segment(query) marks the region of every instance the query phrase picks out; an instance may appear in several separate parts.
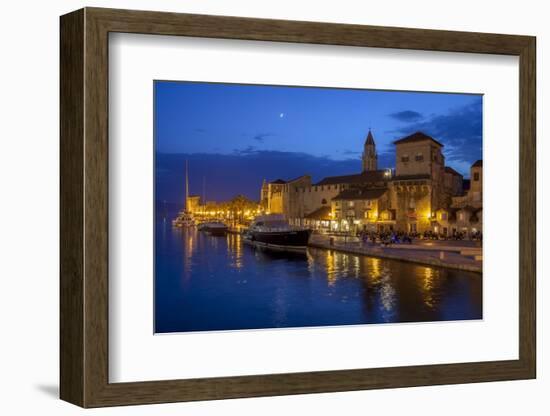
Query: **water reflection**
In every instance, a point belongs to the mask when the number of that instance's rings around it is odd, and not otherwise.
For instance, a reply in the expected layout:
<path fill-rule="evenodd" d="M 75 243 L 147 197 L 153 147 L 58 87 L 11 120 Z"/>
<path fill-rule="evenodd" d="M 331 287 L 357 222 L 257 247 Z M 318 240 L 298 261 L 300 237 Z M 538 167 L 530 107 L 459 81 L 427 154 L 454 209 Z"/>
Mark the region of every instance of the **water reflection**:
<path fill-rule="evenodd" d="M 481 319 L 481 278 L 480 274 L 422 266 L 410 263 L 346 254 L 328 250 L 310 249 L 304 254 L 289 254 L 258 250 L 243 244 L 241 236 L 229 234 L 224 237 L 214 237 L 192 230 L 176 230 L 159 223 L 156 230 L 155 287 L 155 319 L 157 332 L 171 332 L 330 325 L 475 319 Z"/>

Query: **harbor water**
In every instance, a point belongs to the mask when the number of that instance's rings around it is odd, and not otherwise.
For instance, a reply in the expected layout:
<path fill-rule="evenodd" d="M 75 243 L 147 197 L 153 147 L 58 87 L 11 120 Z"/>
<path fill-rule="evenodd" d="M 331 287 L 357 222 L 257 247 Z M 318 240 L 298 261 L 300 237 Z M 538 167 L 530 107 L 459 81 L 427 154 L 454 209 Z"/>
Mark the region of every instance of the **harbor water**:
<path fill-rule="evenodd" d="M 243 244 L 241 235 L 229 234 L 223 237 L 210 236 L 195 229 L 174 229 L 169 221 L 158 217 L 155 230 L 155 333 L 348 325 L 482 319 L 482 275 L 477 273 L 427 266 L 406 262 L 347 254 L 329 250 L 310 248 L 303 254 L 293 254 L 265 251 Z"/>

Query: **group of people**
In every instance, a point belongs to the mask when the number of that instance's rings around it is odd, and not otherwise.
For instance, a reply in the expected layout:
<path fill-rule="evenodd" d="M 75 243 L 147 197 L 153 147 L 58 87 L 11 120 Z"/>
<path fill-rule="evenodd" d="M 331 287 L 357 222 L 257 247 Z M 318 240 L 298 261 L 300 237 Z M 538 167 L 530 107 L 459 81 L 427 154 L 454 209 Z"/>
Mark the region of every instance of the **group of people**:
<path fill-rule="evenodd" d="M 404 243 L 411 244 L 413 237 L 408 233 L 391 231 L 383 232 L 373 232 L 361 231 L 358 236 L 365 245 L 370 243 L 374 245 L 378 242 L 383 245 L 386 246 L 393 244 L 399 244 Z"/>
<path fill-rule="evenodd" d="M 373 244 L 380 243 L 385 246 L 393 244 L 403 244 L 401 243 L 411 244 L 414 239 L 431 240 L 467 240 L 482 241 L 482 234 L 478 231 L 469 235 L 464 232 L 454 232 L 452 235 L 448 236 L 436 233 L 430 230 L 422 233 L 414 232 L 409 233 L 398 231 L 389 231 L 375 232 L 363 230 L 358 232 L 357 237 L 359 237 L 364 244 Z"/>

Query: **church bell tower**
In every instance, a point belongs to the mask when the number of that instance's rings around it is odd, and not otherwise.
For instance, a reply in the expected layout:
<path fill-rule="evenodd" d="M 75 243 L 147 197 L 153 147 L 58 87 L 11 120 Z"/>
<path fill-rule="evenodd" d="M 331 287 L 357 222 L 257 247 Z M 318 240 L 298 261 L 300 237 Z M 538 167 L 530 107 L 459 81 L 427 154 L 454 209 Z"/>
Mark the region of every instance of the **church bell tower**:
<path fill-rule="evenodd" d="M 373 171 L 377 170 L 377 156 L 375 144 L 373 136 L 369 128 L 369 130 L 364 146 L 364 150 L 362 156 L 362 168 L 363 172 L 369 171 Z"/>

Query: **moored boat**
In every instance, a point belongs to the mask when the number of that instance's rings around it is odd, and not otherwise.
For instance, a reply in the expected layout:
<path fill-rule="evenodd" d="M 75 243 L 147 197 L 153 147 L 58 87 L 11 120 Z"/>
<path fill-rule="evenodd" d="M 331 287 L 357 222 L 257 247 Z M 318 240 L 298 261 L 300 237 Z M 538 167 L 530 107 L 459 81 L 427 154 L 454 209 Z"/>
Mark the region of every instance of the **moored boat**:
<path fill-rule="evenodd" d="M 213 236 L 225 236 L 228 230 L 228 229 L 227 225 L 222 222 L 218 221 L 214 221 L 212 222 L 208 222 L 202 223 L 198 226 L 199 231 L 203 231 Z"/>
<path fill-rule="evenodd" d="M 188 163 L 186 159 L 185 172 L 185 206 L 183 210 L 179 212 L 176 218 L 172 222 L 172 226 L 180 228 L 187 228 L 195 226 L 195 221 L 193 217 L 192 213 L 187 210 L 189 199 L 189 194 L 188 171 Z"/>
<path fill-rule="evenodd" d="M 306 251 L 312 230 L 290 226 L 283 215 L 279 214 L 271 214 L 269 215 L 263 215 L 256 217 L 249 228 L 243 236 L 243 241 L 258 247 L 282 251 Z"/>
<path fill-rule="evenodd" d="M 195 222 L 193 218 L 192 214 L 184 210 L 178 214 L 178 215 L 172 222 L 173 227 L 184 228 L 193 227 L 195 226 Z"/>

